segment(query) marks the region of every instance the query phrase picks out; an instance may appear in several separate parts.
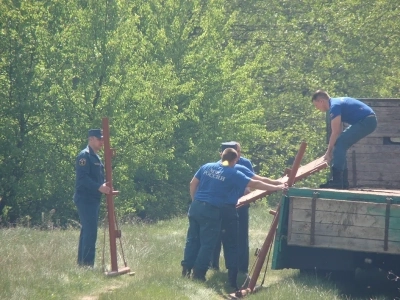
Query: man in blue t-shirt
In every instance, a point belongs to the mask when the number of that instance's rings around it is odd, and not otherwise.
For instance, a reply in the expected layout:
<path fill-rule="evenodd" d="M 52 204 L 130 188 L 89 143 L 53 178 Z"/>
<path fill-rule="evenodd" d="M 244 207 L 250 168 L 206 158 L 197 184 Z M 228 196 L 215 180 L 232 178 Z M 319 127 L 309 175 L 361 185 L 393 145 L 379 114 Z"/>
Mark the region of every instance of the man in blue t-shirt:
<path fill-rule="evenodd" d="M 211 267 L 215 269 L 219 269 L 219 261 L 222 241 L 226 269 L 228 270 L 228 277 L 230 285 L 236 287 L 236 280 L 238 271 L 243 273 L 247 273 L 249 261 L 249 247 L 248 230 L 249 224 L 248 205 L 242 209 L 236 209 L 237 200 L 249 191 L 248 190 L 234 189 L 229 195 L 226 203 L 221 208 L 221 215 L 222 219 L 221 228 L 221 235 L 219 240 L 216 245 L 211 263 Z M 270 185 L 272 190 L 278 185 L 282 185 L 282 182 L 278 180 L 273 180 L 269 178 L 256 175 L 253 170 L 250 160 L 240 157 L 234 168 L 252 179 L 261 181 Z M 227 148 L 234 148 L 240 156 L 240 144 L 236 142 L 227 142 L 221 144 L 221 151 Z"/>
<path fill-rule="evenodd" d="M 331 130 L 328 147 L 324 157 L 327 162 L 331 162 L 331 169 L 332 179 L 325 184 L 320 185 L 320 188 L 349 189 L 346 154 L 347 150 L 354 144 L 364 137 L 373 132 L 377 126 L 377 121 L 375 113 L 369 106 L 362 102 L 353 98 L 347 97 L 335 98 L 331 98 L 328 93 L 322 90 L 317 90 L 312 97 L 312 102 L 317 109 L 323 112 L 329 111 Z M 350 125 L 342 132 L 342 122 Z"/>
<path fill-rule="evenodd" d="M 254 188 L 264 190 L 272 188 L 263 182 L 251 179 L 235 169 L 234 166 L 238 159 L 238 153 L 233 149 L 229 148 L 224 150 L 222 154 L 222 158 L 220 162 L 210 163 L 203 165 L 196 173 L 190 183 L 190 193 L 192 200 L 188 213 L 189 225 L 184 252 L 184 258 L 181 263 L 182 267 L 182 275 L 188 278 L 193 268 L 193 279 L 204 281 L 211 257 L 220 233 L 221 219 L 220 208 L 228 199 L 228 195 L 235 189 L 243 191 L 247 188 Z M 284 185 L 276 186 L 276 190 L 285 189 Z"/>

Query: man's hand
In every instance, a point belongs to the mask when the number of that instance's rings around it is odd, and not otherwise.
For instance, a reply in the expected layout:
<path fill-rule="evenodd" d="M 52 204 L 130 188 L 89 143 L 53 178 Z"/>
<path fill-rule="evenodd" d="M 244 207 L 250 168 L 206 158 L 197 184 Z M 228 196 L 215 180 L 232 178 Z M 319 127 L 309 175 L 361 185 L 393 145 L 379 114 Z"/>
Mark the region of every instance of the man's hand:
<path fill-rule="evenodd" d="M 328 150 L 327 150 L 324 156 L 324 160 L 329 164 L 332 158 L 332 152 Z"/>
<path fill-rule="evenodd" d="M 111 190 L 110 187 L 107 186 L 105 182 L 104 184 L 100 186 L 98 190 L 102 193 L 105 194 L 109 194 Z"/>
<path fill-rule="evenodd" d="M 246 195 L 250 193 L 252 191 L 248 188 L 246 188 L 244 192 L 244 195 Z"/>
<path fill-rule="evenodd" d="M 287 183 L 285 183 L 283 184 L 277 185 L 276 188 L 277 186 L 277 191 L 282 190 L 283 192 L 287 192 L 288 191 L 288 187 Z"/>
<path fill-rule="evenodd" d="M 277 180 L 279 183 L 277 184 L 286 184 L 288 181 L 289 178 L 286 174 L 285 176 Z"/>

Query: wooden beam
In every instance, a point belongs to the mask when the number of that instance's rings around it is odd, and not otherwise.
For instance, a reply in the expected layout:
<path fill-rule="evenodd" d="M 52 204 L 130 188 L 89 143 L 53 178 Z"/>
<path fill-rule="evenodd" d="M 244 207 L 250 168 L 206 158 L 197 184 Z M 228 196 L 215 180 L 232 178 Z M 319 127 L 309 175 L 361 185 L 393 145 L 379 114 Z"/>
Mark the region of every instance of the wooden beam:
<path fill-rule="evenodd" d="M 315 243 L 312 247 L 309 243 L 310 239 L 310 235 L 306 234 L 296 234 L 292 233 L 290 240 L 288 238 L 288 245 L 294 245 L 311 247 L 324 248 L 358 251 L 364 251 L 380 253 L 400 254 L 400 242 L 396 242 L 388 241 L 388 250 L 384 252 L 384 245 L 383 240 L 359 239 L 343 237 L 323 236 L 319 235 L 315 235 Z"/>
<path fill-rule="evenodd" d="M 293 179 L 294 183 L 299 181 L 315 173 L 328 167 L 327 162 L 321 157 L 303 166 L 299 167 L 298 171 Z M 244 205 L 246 205 L 273 193 L 275 193 L 271 191 L 255 190 L 250 193 L 240 198 L 237 205 L 238 208 Z M 281 180 L 285 178 L 287 182 L 289 177 L 282 177 Z"/>

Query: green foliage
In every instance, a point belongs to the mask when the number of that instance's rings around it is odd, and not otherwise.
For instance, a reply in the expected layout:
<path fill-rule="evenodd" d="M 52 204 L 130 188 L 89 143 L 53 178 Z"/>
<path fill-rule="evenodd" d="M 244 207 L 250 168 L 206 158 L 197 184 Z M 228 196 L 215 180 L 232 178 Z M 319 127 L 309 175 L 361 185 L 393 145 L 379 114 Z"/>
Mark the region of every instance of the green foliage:
<path fill-rule="evenodd" d="M 312 0 L 299 2 L 275 0 L 227 1 L 138 0 L 100 1 L 87 0 L 21 1 L 6 0 L 0 3 L 0 207 L 3 222 L 16 222 L 20 217 L 30 216 L 33 223 L 41 223 L 41 213 L 55 209 L 54 217 L 64 224 L 77 217 L 72 200 L 74 185 L 74 158 L 86 144 L 86 133 L 89 128 L 101 126 L 101 117 L 110 117 L 112 147 L 118 150 L 113 162 L 114 187 L 122 193 L 116 199 L 116 207 L 121 216 L 138 215 L 153 219 L 167 218 L 186 211 L 189 198 L 188 183 L 199 166 L 207 162 L 217 160 L 220 141 L 236 140 L 241 142 L 244 155 L 252 160 L 259 174 L 277 178 L 290 165 L 302 140 L 308 142 L 305 163 L 322 155 L 326 146 L 324 116 L 314 111 L 309 97 L 316 88 L 325 88 L 332 96 L 375 97 L 400 97 L 399 82 L 400 69 L 398 28 L 400 10 L 396 1 L 361 2 L 357 0 L 331 1 Z M 300 184 L 315 186 L 325 175 L 319 174 Z"/>

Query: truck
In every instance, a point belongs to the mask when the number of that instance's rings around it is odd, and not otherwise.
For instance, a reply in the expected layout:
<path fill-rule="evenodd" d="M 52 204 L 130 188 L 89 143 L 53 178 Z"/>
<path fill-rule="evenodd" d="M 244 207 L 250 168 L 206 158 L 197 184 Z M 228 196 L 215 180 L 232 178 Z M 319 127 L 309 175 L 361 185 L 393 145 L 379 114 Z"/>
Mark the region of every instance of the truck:
<path fill-rule="evenodd" d="M 275 270 L 288 268 L 298 269 L 302 272 L 329 272 L 343 276 L 353 276 L 358 268 L 369 268 L 374 267 L 400 274 L 400 99 L 373 99 L 369 98 L 360 100 L 372 107 L 377 116 L 378 125 L 375 131 L 352 146 L 347 153 L 350 188 L 346 190 L 340 190 L 313 188 L 291 188 L 281 201 L 279 219 L 273 247 L 271 268 Z M 327 126 L 327 136 L 329 137 L 329 126 Z"/>

